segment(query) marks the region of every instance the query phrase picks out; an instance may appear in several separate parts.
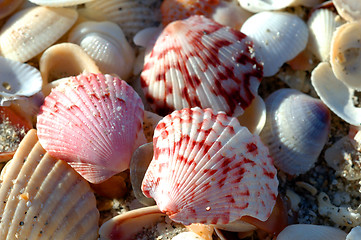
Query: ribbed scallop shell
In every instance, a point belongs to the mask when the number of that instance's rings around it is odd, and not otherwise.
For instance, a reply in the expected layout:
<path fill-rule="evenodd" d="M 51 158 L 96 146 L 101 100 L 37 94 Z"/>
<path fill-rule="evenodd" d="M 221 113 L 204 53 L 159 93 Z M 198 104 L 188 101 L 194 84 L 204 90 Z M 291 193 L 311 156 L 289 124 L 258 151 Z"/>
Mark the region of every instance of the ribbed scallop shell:
<path fill-rule="evenodd" d="M 128 39 L 131 39 L 136 33 L 142 29 L 153 26 L 157 26 L 160 21 L 160 12 L 159 7 L 160 1 L 156 0 L 140 0 L 136 1 L 132 0 L 103 0 L 99 1 L 95 1 L 91 2 L 85 4 L 85 8 L 81 12 L 88 17 L 95 20 L 102 21 L 110 21 L 114 22 L 119 25 Z"/>
<path fill-rule="evenodd" d="M 86 179 L 93 183 L 99 183 L 128 168 L 132 153 L 138 144 L 142 144 L 146 141 L 136 143 L 137 138 L 143 136 L 142 126 L 143 114 L 143 105 L 140 98 L 132 88 L 124 81 L 109 75 L 95 74 L 89 74 L 70 78 L 67 82 L 59 84 L 45 99 L 44 104 L 41 108 L 41 113 L 38 117 L 37 125 L 39 140 L 45 149 L 53 156 L 66 161 Z"/>
<path fill-rule="evenodd" d="M 36 7 L 28 8 L 20 11 L 10 17 L 2 28 L 0 35 L 0 51 L 2 56 L 21 62 L 26 62 L 40 53 L 61 37 L 75 22 L 78 16 L 76 10 L 67 8 L 50 8 L 38 6 Z"/>
<path fill-rule="evenodd" d="M 257 61 L 252 42 L 248 37 L 240 32 L 219 24 L 203 16 L 195 15 L 185 20 L 179 20 L 167 25 L 155 42 L 154 46 L 150 42 L 147 48 L 148 54 L 145 58 L 144 66 L 141 76 L 142 87 L 146 98 L 156 113 L 163 115 L 185 108 L 198 106 L 204 108 L 210 107 L 217 111 L 225 111 L 228 115 L 237 116 L 241 115 L 255 97 L 262 77 L 262 65 Z"/>
<path fill-rule="evenodd" d="M 334 227 L 320 225 L 304 224 L 295 224 L 287 227 L 277 236 L 277 240 L 306 240 L 304 239 L 313 240 L 321 239 L 334 240 L 343 240 L 345 239 L 347 234 L 343 231 L 338 228 Z"/>
<path fill-rule="evenodd" d="M 111 22 L 97 22 L 87 21 L 76 26 L 69 35 L 69 41 L 80 45 L 89 56 L 93 58 L 102 73 L 115 73 L 121 78 L 125 80 L 128 78 L 133 68 L 135 58 L 135 54 L 133 49 L 128 42 L 119 26 Z"/>
<path fill-rule="evenodd" d="M 80 4 L 82 4 L 88 2 L 95 1 L 93 0 L 29 0 L 29 1 L 38 5 L 46 6 L 51 7 L 63 7 L 74 6 Z"/>
<path fill-rule="evenodd" d="M 197 107 L 173 112 L 162 119 L 157 126 L 154 135 L 154 156 L 146 173 L 142 185 L 142 191 L 148 197 L 154 198 L 160 210 L 166 213 L 173 220 L 187 225 L 191 223 L 218 224 L 226 224 L 234 221 L 246 215 L 264 221 L 269 217 L 276 202 L 278 181 L 276 175 L 276 170 L 270 157 L 268 150 L 262 143 L 257 135 L 252 135 L 246 127 L 240 126 L 236 118 L 228 117 L 223 111 L 216 114 L 210 109 L 203 110 Z"/>
<path fill-rule="evenodd" d="M 270 154 L 274 160 L 276 167 L 291 175 L 297 175 L 307 172 L 315 163 L 328 138 L 331 117 L 328 109 L 319 99 L 313 98 L 294 89 L 280 89 L 271 94 L 266 100 L 266 110 L 267 114 L 265 126 L 260 135 L 263 142 L 269 146 Z"/>
<path fill-rule="evenodd" d="M 0 19 L 2 19 L 13 13 L 17 8 L 21 6 L 22 3 L 23 5 L 24 0 L 2 0 L 0 3 Z"/>
<path fill-rule="evenodd" d="M 55 159 L 48 154 L 37 141 L 36 130 L 31 130 L 23 140 L 13 159 L 9 163 L 2 171 L 1 176 L 0 199 L 0 213 L 1 217 L 0 228 L 0 239 L 72 239 L 77 240 L 84 239 L 97 239 L 99 213 L 96 207 L 96 202 L 94 194 L 90 188 L 88 183 L 67 164 L 63 161 Z"/>
<path fill-rule="evenodd" d="M 279 68 L 286 62 L 296 57 L 301 51 L 305 49 L 308 39 L 308 27 L 302 19 L 295 15 L 284 12 L 261 12 L 249 17 L 243 25 L 242 24 L 241 32 L 247 35 L 254 43 L 256 52 L 264 64 L 263 68 L 264 76 L 271 76 L 278 72 Z"/>

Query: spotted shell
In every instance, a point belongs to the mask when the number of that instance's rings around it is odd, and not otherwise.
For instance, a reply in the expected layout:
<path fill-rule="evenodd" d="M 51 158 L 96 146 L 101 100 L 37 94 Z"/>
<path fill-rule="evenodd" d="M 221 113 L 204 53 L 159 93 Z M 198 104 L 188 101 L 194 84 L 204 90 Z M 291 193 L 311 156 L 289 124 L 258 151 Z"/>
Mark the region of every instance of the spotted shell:
<path fill-rule="evenodd" d="M 124 81 L 109 75 L 95 74 L 72 76 L 68 81 L 61 83 L 46 97 L 38 118 L 37 125 L 39 140 L 45 149 L 53 156 L 66 161 L 86 179 L 92 183 L 99 183 L 128 168 L 132 152 L 138 146 L 146 142 L 142 129 L 142 123 L 144 111 L 141 99 L 131 87 Z"/>
<path fill-rule="evenodd" d="M 264 221 L 269 217 L 276 202 L 278 181 L 276 175 L 276 170 L 270 157 L 268 150 L 262 143 L 257 135 L 252 135 L 247 128 L 240 126 L 236 118 L 230 117 L 223 112 L 214 113 L 211 109 L 204 109 L 197 108 L 178 110 L 163 118 L 156 127 L 153 140 L 154 146 L 154 156 L 145 174 L 142 185 L 142 190 L 145 196 L 154 198 L 160 210 L 166 213 L 174 221 L 187 225 L 191 223 L 216 224 L 228 224 L 246 215 Z"/>
<path fill-rule="evenodd" d="M 232 116 L 240 116 L 256 96 L 259 84 L 263 75 L 262 66 L 256 57 L 251 40 L 245 35 L 228 27 L 219 24 L 203 16 L 195 15 L 183 20 L 179 20 L 167 25 L 154 43 L 148 43 L 144 66 L 141 76 L 141 84 L 147 100 L 156 113 L 163 116 L 175 110 L 192 107 L 212 108 L 216 111 L 223 111 Z"/>

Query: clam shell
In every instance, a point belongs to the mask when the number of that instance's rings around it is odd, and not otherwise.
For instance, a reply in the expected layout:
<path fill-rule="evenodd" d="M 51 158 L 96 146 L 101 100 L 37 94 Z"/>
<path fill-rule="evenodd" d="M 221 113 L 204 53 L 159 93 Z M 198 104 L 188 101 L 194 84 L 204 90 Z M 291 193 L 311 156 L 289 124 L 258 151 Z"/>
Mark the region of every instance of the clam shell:
<path fill-rule="evenodd" d="M 145 58 L 144 66 L 141 76 L 142 87 L 146 98 L 157 114 L 162 115 L 185 108 L 198 106 L 204 108 L 210 107 L 217 111 L 224 111 L 231 116 L 240 116 L 255 98 L 262 76 L 262 66 L 257 59 L 253 47 L 252 41 L 245 35 L 228 27 L 219 24 L 203 16 L 195 15 L 187 19 L 173 22 L 166 27 L 156 41 L 154 45 L 149 43 L 146 52 L 148 52 Z"/>
<path fill-rule="evenodd" d="M 51 8 L 38 6 L 38 7 L 27 8 L 18 12 L 10 17 L 2 28 L 0 34 L 0 51 L 3 56 L 7 58 L 22 62 L 26 62 L 40 53 L 61 37 L 75 22 L 78 16 L 76 10 L 67 8 Z"/>
<path fill-rule="evenodd" d="M 304 239 L 313 240 L 320 240 L 324 239 L 331 240 L 344 240 L 347 234 L 343 231 L 339 229 L 334 227 L 318 225 L 306 224 L 296 224 L 288 226 L 277 236 L 277 240 L 290 240 L 288 239 L 297 240 L 306 240 Z"/>
<path fill-rule="evenodd" d="M 22 141 L 13 159 L 2 173 L 1 177 L 2 183 L 0 189 L 0 215 L 2 216 L 0 224 L 0 239 L 97 239 L 99 213 L 96 207 L 95 197 L 87 182 L 82 178 L 67 164 L 63 161 L 55 159 L 48 154 L 37 141 L 36 130 L 31 130 Z"/>
<path fill-rule="evenodd" d="M 44 6 L 53 7 L 63 7 L 74 6 L 80 4 L 82 4 L 88 2 L 95 1 L 93 0 L 28 0 L 31 2 L 35 4 Z"/>
<path fill-rule="evenodd" d="M 341 81 L 336 78 L 329 63 L 322 62 L 312 71 L 311 78 L 311 82 L 315 90 L 320 98 L 328 107 L 332 111 L 338 116 L 345 121 L 352 125 L 356 126 L 360 126 L 361 112 L 361 108 L 354 106 L 353 98 L 355 90 L 348 87 Z"/>
<path fill-rule="evenodd" d="M 348 21 L 356 21 L 361 19 L 361 3 L 360 1 L 348 0 L 333 0 L 333 3 L 336 8 L 339 15 L 341 15 L 341 17 Z"/>
<path fill-rule="evenodd" d="M 154 155 L 145 175 L 142 185 L 142 190 L 145 196 L 154 198 L 160 210 L 166 213 L 173 221 L 188 225 L 192 223 L 215 224 L 227 224 L 246 215 L 264 221 L 270 216 L 276 201 L 278 181 L 276 175 L 276 170 L 267 148 L 262 144 L 259 137 L 250 133 L 247 128 L 240 126 L 236 118 L 230 117 L 223 112 L 214 113 L 211 109 L 203 110 L 197 107 L 173 112 L 162 119 L 157 126 L 154 135 Z"/>
<path fill-rule="evenodd" d="M 143 107 L 141 100 L 134 90 L 124 81 L 109 75 L 95 74 L 88 74 L 70 78 L 67 82 L 60 84 L 46 97 L 39 116 L 37 125 L 39 140 L 45 149 L 53 156 L 66 161 L 86 179 L 92 183 L 99 183 L 128 168 L 133 150 L 146 141 L 142 132 Z"/>
<path fill-rule="evenodd" d="M 9 101 L 12 101 L 16 99 L 20 99 L 25 97 L 29 97 L 41 91 L 42 86 L 43 82 L 39 71 L 35 68 L 27 64 L 18 62 L 10 59 L 5 58 L 0 56 L 0 76 L 1 74 L 0 83 L 0 106 L 9 105 Z"/>
<path fill-rule="evenodd" d="M 255 52 L 260 58 L 264 64 L 263 68 L 264 76 L 271 76 L 275 74 L 284 63 L 296 57 L 301 51 L 305 49 L 308 39 L 308 27 L 302 19 L 295 15 L 283 12 L 260 12 L 248 18 L 241 28 L 241 32 L 247 35 L 254 42 L 255 48 Z"/>
<path fill-rule="evenodd" d="M 78 25 L 70 32 L 68 40 L 81 46 L 84 50 L 96 63 L 102 73 L 114 73 L 124 80 L 128 79 L 132 71 L 135 59 L 135 54 L 133 49 L 127 41 L 120 27 L 114 23 L 110 22 L 99 22 L 87 21 Z"/>
<path fill-rule="evenodd" d="M 337 29 L 333 35 L 331 46 L 331 51 L 330 62 L 334 73 L 337 78 L 342 81 L 348 86 L 352 88 L 357 90 L 361 90 L 361 83 L 360 79 L 361 75 L 361 57 L 359 53 L 361 49 L 361 43 L 360 39 L 361 29 L 361 21 L 344 24 Z"/>
<path fill-rule="evenodd" d="M 24 0 L 4 0 L 0 2 L 0 19 L 2 19 L 10 15 L 11 14 L 18 8 L 23 4 Z"/>
<path fill-rule="evenodd" d="M 258 12 L 276 10 L 285 9 L 283 8 L 294 6 L 301 6 L 299 5 L 310 7 L 314 6 L 321 3 L 323 1 L 321 0 L 238 0 L 241 6 L 245 9 L 251 12 Z"/>
<path fill-rule="evenodd" d="M 307 172 L 315 163 L 328 138 L 328 134 L 330 129 L 330 121 L 331 117 L 328 109 L 319 99 L 313 98 L 297 90 L 291 89 L 281 89 L 272 93 L 266 100 L 266 108 L 267 116 L 265 126 L 260 135 L 263 142 L 268 145 L 270 153 L 275 162 L 276 167 L 291 175 L 297 175 Z"/>

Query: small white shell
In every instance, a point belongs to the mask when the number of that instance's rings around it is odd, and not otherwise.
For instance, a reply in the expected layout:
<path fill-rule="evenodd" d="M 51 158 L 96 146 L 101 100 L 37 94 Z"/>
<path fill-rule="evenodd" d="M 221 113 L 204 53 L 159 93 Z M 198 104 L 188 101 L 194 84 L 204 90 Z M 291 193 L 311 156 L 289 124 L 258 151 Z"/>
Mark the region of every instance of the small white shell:
<path fill-rule="evenodd" d="M 356 0 L 333 0 L 333 3 L 337 10 L 337 11 L 345 20 L 350 21 L 355 21 L 361 19 L 361 2 Z"/>
<path fill-rule="evenodd" d="M 29 8 L 22 10 L 11 16 L 2 28 L 0 35 L 0 51 L 3 56 L 21 62 L 25 62 L 34 57 L 56 41 L 74 24 L 78 16 L 76 10 L 67 8 L 50 8 L 38 6 L 38 7 Z"/>
<path fill-rule="evenodd" d="M 27 64 L 5 58 L 0 56 L 0 76 L 1 74 L 0 83 L 0 106 L 9 105 L 8 101 L 12 101 L 13 100 L 31 96 L 41 91 L 43 81 L 41 77 L 40 72 L 35 68 Z"/>
<path fill-rule="evenodd" d="M 297 175 L 307 172 L 313 166 L 317 159 L 327 140 L 330 126 L 330 113 L 326 106 L 318 99 L 313 98 L 294 89 L 281 89 L 272 93 L 266 100 L 266 109 L 267 115 L 266 124 L 260 135 L 263 142 L 269 146 L 270 153 L 274 160 L 277 167 L 283 171 L 291 175 Z"/>
<path fill-rule="evenodd" d="M 330 62 L 334 73 L 337 78 L 342 81 L 348 86 L 352 88 L 357 90 L 361 90 L 361 57 L 360 53 L 361 49 L 361 21 L 343 24 L 334 32 L 331 44 L 331 51 Z"/>
<path fill-rule="evenodd" d="M 346 237 L 346 240 L 357 240 L 361 239 L 361 227 L 359 226 L 357 226 L 353 228 Z"/>
<path fill-rule="evenodd" d="M 348 87 L 341 81 L 337 79 L 332 71 L 330 64 L 326 62 L 322 62 L 312 71 L 311 78 L 311 82 L 315 90 L 320 98 L 330 109 L 332 111 L 342 119 L 352 125 L 359 126 L 361 122 L 361 108 L 355 107 L 353 102 L 354 90 Z"/>
<path fill-rule="evenodd" d="M 69 34 L 69 41 L 80 45 L 89 56 L 92 57 L 102 73 L 114 73 L 124 80 L 128 78 L 133 68 L 135 58 L 135 54 L 133 49 L 128 42 L 119 26 L 111 22 L 97 22 L 87 21 L 76 26 Z"/>
<path fill-rule="evenodd" d="M 325 8 L 321 8 L 313 12 L 311 16 L 307 22 L 309 29 L 310 34 L 309 43 L 309 47 L 312 52 L 319 60 L 324 61 L 329 61 L 330 55 L 330 51 L 331 41 L 333 34 L 337 27 L 338 27 L 343 23 L 336 13 L 335 13 L 330 10 Z"/>
<path fill-rule="evenodd" d="M 271 76 L 275 74 L 283 64 L 297 56 L 301 51 L 305 49 L 308 39 L 308 27 L 302 19 L 295 15 L 283 12 L 261 12 L 250 17 L 242 26 L 241 31 L 252 39 L 255 45 L 255 51 L 264 63 L 263 70 L 265 76 Z"/>
<path fill-rule="evenodd" d="M 238 0 L 241 6 L 245 9 L 251 12 L 258 12 L 274 10 L 279 10 L 287 7 L 294 6 L 298 6 L 300 5 L 310 7 L 314 6 L 322 2 L 320 1 L 322 0 Z"/>
<path fill-rule="evenodd" d="M 290 225 L 285 228 L 277 237 L 277 240 L 306 240 L 304 239 L 311 240 L 320 240 L 324 239 L 331 240 L 344 240 L 347 234 L 343 231 L 337 228 L 333 227 L 320 225 L 302 224 L 293 224 L 295 225 Z"/>
<path fill-rule="evenodd" d="M 193 232 L 184 232 L 180 233 L 171 239 L 174 240 L 205 240 L 202 238 L 197 234 Z"/>
<path fill-rule="evenodd" d="M 74 6 L 80 4 L 87 3 L 85 2 L 95 1 L 93 0 L 29 0 L 29 1 L 38 5 L 46 6 L 51 7 L 61 7 Z"/>

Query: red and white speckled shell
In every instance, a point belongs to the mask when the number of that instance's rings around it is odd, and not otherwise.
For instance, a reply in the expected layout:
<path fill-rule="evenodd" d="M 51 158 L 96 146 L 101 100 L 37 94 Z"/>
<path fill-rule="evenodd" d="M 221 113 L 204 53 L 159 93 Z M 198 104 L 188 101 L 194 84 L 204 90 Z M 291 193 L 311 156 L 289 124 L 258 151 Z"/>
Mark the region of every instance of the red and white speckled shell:
<path fill-rule="evenodd" d="M 45 99 L 44 104 L 41 108 L 41 113 L 38 117 L 37 125 L 39 140 L 43 147 L 53 156 L 66 161 L 86 179 L 94 184 L 104 181 L 113 175 L 127 169 L 134 149 L 146 141 L 142 131 L 143 105 L 140 98 L 134 90 L 124 81 L 109 75 L 95 74 L 73 76 L 66 82 L 56 87 Z M 142 136 L 144 140 L 136 143 L 137 138 Z"/>
<path fill-rule="evenodd" d="M 212 108 L 216 111 L 224 111 L 229 115 L 240 116 L 251 103 L 257 92 L 263 73 L 263 67 L 256 58 L 251 40 L 242 33 L 217 23 L 203 16 L 196 15 L 183 20 L 175 21 L 167 25 L 155 42 L 148 43 L 144 66 L 141 76 L 142 87 L 147 100 L 155 111 L 161 115 L 166 115 L 173 111 L 191 107 Z"/>
<path fill-rule="evenodd" d="M 246 127 L 240 126 L 236 118 L 230 117 L 223 112 L 216 114 L 210 109 L 203 110 L 197 107 L 173 112 L 162 119 L 156 128 L 153 141 L 154 145 L 154 156 L 146 173 L 142 185 L 142 191 L 148 197 L 154 198 L 161 211 L 167 213 L 172 220 L 187 225 L 193 223 L 216 224 L 226 224 L 245 216 L 251 216 L 264 222 L 270 215 L 276 202 L 278 182 L 274 165 L 267 148 L 263 145 L 258 136 L 250 133 Z"/>

